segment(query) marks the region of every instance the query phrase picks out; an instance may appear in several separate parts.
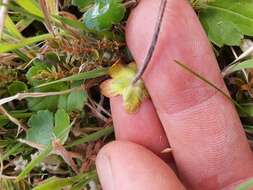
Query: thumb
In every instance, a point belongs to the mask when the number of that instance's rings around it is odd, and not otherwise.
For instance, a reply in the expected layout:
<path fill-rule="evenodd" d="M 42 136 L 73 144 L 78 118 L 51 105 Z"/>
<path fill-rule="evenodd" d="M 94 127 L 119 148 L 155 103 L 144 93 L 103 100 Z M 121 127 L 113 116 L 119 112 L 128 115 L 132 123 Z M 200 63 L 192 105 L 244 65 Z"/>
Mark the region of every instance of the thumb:
<path fill-rule="evenodd" d="M 139 145 L 133 143 L 121 141 L 116 141 L 105 146 L 100 152 L 97 157 L 96 161 L 98 174 L 102 185 L 103 190 L 118 190 L 116 189 L 125 190 L 151 190 L 155 189 L 164 190 L 181 190 L 185 189 L 181 183 L 173 172 L 171 168 L 163 162 L 163 161 L 150 151 L 143 147 Z"/>

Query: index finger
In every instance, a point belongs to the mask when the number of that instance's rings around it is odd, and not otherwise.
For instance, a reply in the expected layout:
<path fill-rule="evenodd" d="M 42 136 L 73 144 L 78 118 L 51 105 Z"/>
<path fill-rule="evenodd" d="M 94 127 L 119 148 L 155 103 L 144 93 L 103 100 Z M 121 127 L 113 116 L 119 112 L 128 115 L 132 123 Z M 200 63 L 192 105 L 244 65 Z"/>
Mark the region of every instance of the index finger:
<path fill-rule="evenodd" d="M 182 178 L 186 184 L 195 189 L 219 189 L 233 182 L 253 175 L 253 170 L 252 155 L 241 125 L 239 118 L 231 102 L 202 81 L 191 75 L 175 64 L 174 60 L 180 61 L 186 64 L 192 69 L 214 83 L 226 92 L 226 88 L 221 76 L 219 69 L 210 45 L 202 28 L 194 12 L 186 0 L 168 0 L 163 22 L 155 52 L 144 76 L 144 80 L 165 130 L 169 140 L 178 169 Z M 131 51 L 138 64 L 141 65 L 147 53 L 152 38 L 160 1 L 146 0 L 142 0 L 138 6 L 133 12 L 130 17 L 127 29 L 127 41 Z"/>

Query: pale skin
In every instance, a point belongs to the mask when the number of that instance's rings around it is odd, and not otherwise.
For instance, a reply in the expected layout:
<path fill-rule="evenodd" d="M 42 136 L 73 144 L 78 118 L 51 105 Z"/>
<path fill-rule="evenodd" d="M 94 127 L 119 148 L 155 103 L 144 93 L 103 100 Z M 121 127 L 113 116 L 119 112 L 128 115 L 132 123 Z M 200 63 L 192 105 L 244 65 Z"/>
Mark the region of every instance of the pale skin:
<path fill-rule="evenodd" d="M 253 157 L 236 110 L 232 103 L 218 92 L 177 65 L 174 60 L 181 61 L 226 92 L 226 88 L 210 44 L 195 14 L 187 0 L 168 0 L 159 36 L 154 53 L 147 69 L 144 74 L 143 78 L 152 100 L 146 100 L 136 114 L 129 114 L 125 112 L 121 96 L 110 99 L 117 141 L 106 145 L 99 153 L 96 161 L 99 177 L 104 190 L 177 190 L 182 189 L 217 190 L 222 189 L 229 190 L 253 176 Z M 140 68 L 148 50 L 153 34 L 160 0 L 141 0 L 130 16 L 126 32 L 128 46 Z M 161 151 L 170 146 L 173 152 L 161 154 Z"/>

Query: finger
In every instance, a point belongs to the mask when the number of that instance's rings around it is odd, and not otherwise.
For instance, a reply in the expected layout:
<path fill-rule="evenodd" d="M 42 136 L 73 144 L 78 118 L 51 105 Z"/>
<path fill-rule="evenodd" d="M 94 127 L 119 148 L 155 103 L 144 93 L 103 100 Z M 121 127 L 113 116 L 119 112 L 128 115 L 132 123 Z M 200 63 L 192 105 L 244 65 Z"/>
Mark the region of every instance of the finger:
<path fill-rule="evenodd" d="M 166 164 L 150 151 L 139 145 L 133 143 L 117 141 L 112 143 L 105 146 L 99 153 L 96 161 L 98 174 L 103 188 L 105 190 L 151 190 L 157 189 L 162 190 L 180 190 L 184 189 L 183 185 L 181 184 L 176 176 L 170 168 Z"/>
<path fill-rule="evenodd" d="M 147 71 L 144 76 L 145 83 L 150 93 L 152 99 L 170 142 L 180 175 L 189 186 L 194 189 L 219 189 L 234 181 L 253 175 L 252 155 L 235 109 L 231 102 L 218 93 L 211 87 L 187 72 L 177 65 L 173 60 L 178 60 L 186 64 L 192 69 L 225 90 L 226 88 L 220 74 L 218 66 L 209 43 L 204 33 L 194 12 L 186 0 L 168 0 L 167 6 L 160 33 L 157 46 Z M 160 1 L 146 0 L 142 0 L 130 16 L 127 28 L 127 41 L 131 51 L 139 66 L 142 64 L 148 50 L 152 38 Z"/>
<path fill-rule="evenodd" d="M 161 152 L 165 149 L 169 147 L 168 141 L 164 131 L 159 120 L 152 103 L 150 100 L 146 100 L 142 105 L 137 113 L 133 114 L 129 114 L 124 110 L 122 97 L 116 97 L 111 99 L 111 107 L 114 125 L 116 138 L 118 140 L 125 140 L 133 142 L 144 146 L 152 151 L 167 161 L 171 161 L 171 157 L 170 154 L 162 154 Z"/>

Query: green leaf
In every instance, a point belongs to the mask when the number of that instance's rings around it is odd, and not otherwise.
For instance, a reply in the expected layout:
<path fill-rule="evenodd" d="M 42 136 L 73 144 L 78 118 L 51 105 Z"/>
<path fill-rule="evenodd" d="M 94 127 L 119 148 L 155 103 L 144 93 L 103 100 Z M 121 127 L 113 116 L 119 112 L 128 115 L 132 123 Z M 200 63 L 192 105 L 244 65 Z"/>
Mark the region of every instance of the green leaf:
<path fill-rule="evenodd" d="M 84 105 L 87 100 L 87 95 L 84 91 L 74 92 L 76 91 L 72 92 L 71 92 L 68 97 L 67 102 L 67 108 L 68 112 L 76 111 L 80 111 L 82 110 Z"/>
<path fill-rule="evenodd" d="M 16 0 L 16 3 L 23 8 L 29 13 L 38 17 L 42 18 L 44 17 L 42 12 L 40 8 L 39 7 L 38 3 L 34 0 Z"/>
<path fill-rule="evenodd" d="M 243 69 L 252 69 L 253 67 L 253 59 L 249 59 L 251 60 L 247 60 L 243 62 L 230 66 L 229 70 L 228 68 L 227 71 L 229 73 L 226 73 L 226 74 L 234 72 L 239 71 Z"/>
<path fill-rule="evenodd" d="M 45 83 L 38 86 L 35 88 L 39 88 L 41 87 L 50 85 L 60 83 L 62 82 L 75 81 L 85 80 L 99 77 L 103 76 L 107 74 L 108 70 L 107 68 L 100 68 L 90 71 L 82 73 L 71 75 L 73 76 L 66 77 L 59 80 L 57 80 L 50 82 Z"/>
<path fill-rule="evenodd" d="M 35 114 L 29 119 L 28 124 L 30 128 L 27 132 L 27 140 L 31 141 L 38 144 L 48 145 L 51 144 L 52 140 L 55 139 L 60 139 L 62 144 L 67 140 L 70 129 L 70 119 L 68 115 L 65 111 L 64 109 L 58 109 L 54 117 L 53 113 L 47 110 L 39 111 Z"/>
<path fill-rule="evenodd" d="M 70 130 L 70 120 L 69 116 L 65 111 L 64 109 L 60 109 L 56 112 L 55 117 L 55 125 L 54 130 L 53 130 L 55 135 L 57 139 L 60 139 L 61 143 L 64 144 L 68 137 Z"/>
<path fill-rule="evenodd" d="M 22 113 L 10 112 L 10 115 L 14 117 L 14 118 L 21 119 L 25 119 L 31 117 L 32 113 Z M 9 122 L 9 118 L 8 117 L 4 115 L 0 115 L 0 127 L 4 126 L 5 125 Z"/>
<path fill-rule="evenodd" d="M 16 38 L 21 39 L 23 38 L 22 34 L 20 33 L 16 26 L 13 22 L 11 18 L 7 15 L 5 21 L 5 27 L 8 32 L 9 32 L 9 34 Z"/>
<path fill-rule="evenodd" d="M 55 111 L 57 108 L 59 97 L 60 96 L 47 96 L 49 97 L 37 98 L 27 98 L 29 111 L 30 110 L 33 111 L 46 110 Z"/>
<path fill-rule="evenodd" d="M 51 80 L 47 79 L 44 79 L 43 74 L 44 73 L 45 74 L 46 73 L 50 75 L 52 69 L 53 69 L 52 65 L 51 67 L 47 64 L 45 64 L 41 62 L 35 62 L 33 66 L 30 68 L 26 74 L 26 77 L 30 84 L 34 86 L 45 83 L 46 82 Z M 47 96 L 49 97 L 37 98 L 27 98 L 28 104 L 28 108 L 33 111 L 45 110 L 47 109 L 51 111 L 55 111 L 57 109 L 59 96 Z M 68 85 L 67 84 L 62 82 L 58 84 L 54 84 L 34 89 L 35 92 L 53 92 L 62 91 L 68 89 Z"/>
<path fill-rule="evenodd" d="M 52 140 L 54 137 L 53 131 L 54 123 L 54 118 L 53 114 L 49 111 L 45 110 L 46 111 L 40 111 L 38 112 L 29 119 L 28 124 L 30 128 L 27 132 L 27 140 L 34 142 L 34 143 L 46 145 L 50 144 Z"/>
<path fill-rule="evenodd" d="M 61 108 L 67 111 L 67 112 L 78 111 L 82 111 L 85 103 L 86 103 L 87 99 L 87 93 L 84 91 L 74 91 L 67 95 L 63 95 L 59 97 L 58 104 L 58 108 Z M 72 85 L 72 89 L 73 88 L 76 86 L 81 86 L 79 85 Z M 78 84 L 77 82 L 76 84 Z"/>
<path fill-rule="evenodd" d="M 63 23 L 76 29 L 83 30 L 83 31 L 87 31 L 87 29 L 83 23 L 77 20 L 70 19 L 65 17 L 59 16 L 54 16 L 54 17 Z"/>
<path fill-rule="evenodd" d="M 215 0 L 207 3 L 199 9 L 199 16 L 202 23 L 207 33 L 210 40 L 215 44 L 219 46 L 228 45 L 240 45 L 240 41 L 243 37 L 243 35 L 253 36 L 253 1 L 245 0 Z"/>
<path fill-rule="evenodd" d="M 62 95 L 59 97 L 58 104 L 58 108 L 61 109 L 67 110 L 67 105 L 68 95 Z"/>
<path fill-rule="evenodd" d="M 87 7 L 93 3 L 94 3 L 94 0 L 72 0 L 72 4 L 75 6 L 76 6 L 80 9 L 86 8 Z"/>
<path fill-rule="evenodd" d="M 2 42 L 0 44 L 0 53 L 4 53 L 15 50 L 16 49 L 18 49 L 29 45 L 42 41 L 53 37 L 52 34 L 44 34 L 42 35 L 38 35 L 35 37 L 25 38 L 21 40 L 16 43 Z"/>
<path fill-rule="evenodd" d="M 246 104 L 241 104 L 239 105 L 243 108 L 242 109 L 238 109 L 238 114 L 239 112 L 240 117 L 253 117 L 253 104 L 251 103 L 244 103 Z"/>
<path fill-rule="evenodd" d="M 78 145 L 83 144 L 88 142 L 92 142 L 96 141 L 102 137 L 108 136 L 108 135 L 112 134 L 114 130 L 113 127 L 107 127 L 103 129 L 91 134 L 81 137 L 81 138 L 74 141 L 66 145 L 67 149 L 68 148 Z"/>
<path fill-rule="evenodd" d="M 126 10 L 126 9 L 122 3 L 122 0 L 96 0 L 94 6 L 89 9 L 88 10 L 84 15 L 84 22 L 87 28 L 88 28 L 93 31 L 97 31 L 99 32 L 104 30 L 108 30 L 113 26 L 111 25 L 116 24 L 120 22 L 124 17 Z"/>
<path fill-rule="evenodd" d="M 53 150 L 52 145 L 48 145 L 41 153 L 40 151 L 40 154 L 27 165 L 18 176 L 17 178 L 17 182 L 18 181 L 24 178 L 30 173 L 32 169 L 43 161 L 52 151 Z"/>
<path fill-rule="evenodd" d="M 38 76 L 42 75 L 41 74 L 46 72 L 49 73 L 50 71 L 50 66 L 41 62 L 36 60 L 35 62 L 34 60 L 34 65 L 27 71 L 26 76 L 26 77 L 28 81 L 32 86 L 36 86 L 45 82 L 46 81 L 38 78 L 43 78 Z"/>
<path fill-rule="evenodd" d="M 33 189 L 34 190 L 59 190 L 66 189 L 63 187 L 67 187 L 71 186 L 71 190 L 75 184 L 82 184 L 82 188 L 80 189 L 83 189 L 86 184 L 91 180 L 97 179 L 97 176 L 96 171 L 91 171 L 89 172 L 84 174 L 80 174 L 76 176 L 72 177 L 64 178 L 52 177 L 46 180 Z"/>
<path fill-rule="evenodd" d="M 74 183 L 76 182 L 74 181 L 70 178 L 62 178 L 52 177 L 44 181 L 43 182 L 43 183 L 32 189 L 35 190 L 62 190 L 63 188 L 73 184 Z"/>
<path fill-rule="evenodd" d="M 21 93 L 27 91 L 28 89 L 27 85 L 23 82 L 21 81 L 15 81 L 8 86 L 8 91 L 10 95 L 14 95 L 18 93 Z"/>
<path fill-rule="evenodd" d="M 67 113 L 63 109 L 59 109 L 56 113 L 54 117 L 52 113 L 47 110 L 41 111 L 40 111 L 33 115 L 28 122 L 28 124 L 30 128 L 27 132 L 27 140 L 31 141 L 35 143 L 46 145 L 46 148 L 41 152 L 40 152 L 39 156 L 32 160 L 25 168 L 20 174 L 17 178 L 19 180 L 27 176 L 32 169 L 37 165 L 43 161 L 52 151 L 53 150 L 52 145 L 52 140 L 56 138 L 60 139 L 61 143 L 63 143 L 67 140 L 70 129 L 70 119 Z"/>

